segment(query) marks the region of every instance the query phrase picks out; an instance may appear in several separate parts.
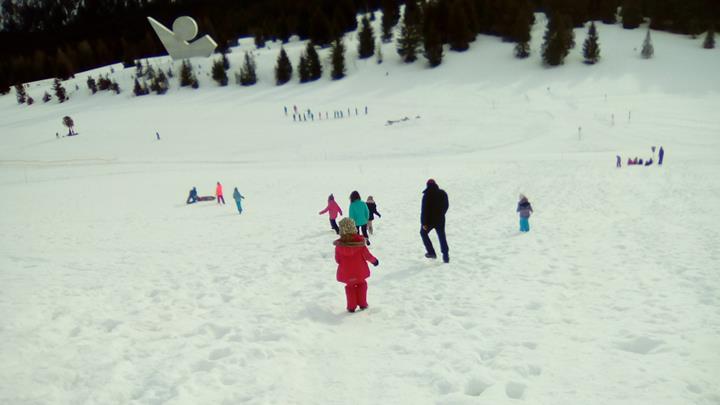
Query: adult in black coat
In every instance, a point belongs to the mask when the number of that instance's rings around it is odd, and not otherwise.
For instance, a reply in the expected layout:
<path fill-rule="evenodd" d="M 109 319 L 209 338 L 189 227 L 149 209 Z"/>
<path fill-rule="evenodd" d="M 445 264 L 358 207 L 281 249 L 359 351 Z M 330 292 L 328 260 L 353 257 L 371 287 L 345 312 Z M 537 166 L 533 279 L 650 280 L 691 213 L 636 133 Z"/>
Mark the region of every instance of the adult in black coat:
<path fill-rule="evenodd" d="M 449 249 L 446 238 L 445 229 L 445 216 L 449 206 L 447 193 L 439 187 L 433 179 L 429 179 L 423 192 L 421 212 L 421 226 L 420 234 L 426 250 L 425 257 L 433 259 L 437 257 L 434 247 L 428 235 L 430 231 L 434 229 L 438 236 L 444 263 L 449 263 Z"/>

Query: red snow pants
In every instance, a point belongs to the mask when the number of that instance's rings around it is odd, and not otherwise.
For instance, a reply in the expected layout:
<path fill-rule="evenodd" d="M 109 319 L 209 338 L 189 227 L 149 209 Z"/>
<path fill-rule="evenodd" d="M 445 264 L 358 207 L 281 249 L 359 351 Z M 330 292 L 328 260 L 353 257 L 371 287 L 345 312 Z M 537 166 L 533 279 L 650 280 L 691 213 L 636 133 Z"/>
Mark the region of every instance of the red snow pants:
<path fill-rule="evenodd" d="M 366 297 L 367 293 L 367 283 L 363 280 L 362 282 L 356 283 L 350 283 L 345 286 L 345 289 L 347 301 L 347 310 L 353 312 L 356 308 L 359 305 L 362 310 L 368 306 Z"/>

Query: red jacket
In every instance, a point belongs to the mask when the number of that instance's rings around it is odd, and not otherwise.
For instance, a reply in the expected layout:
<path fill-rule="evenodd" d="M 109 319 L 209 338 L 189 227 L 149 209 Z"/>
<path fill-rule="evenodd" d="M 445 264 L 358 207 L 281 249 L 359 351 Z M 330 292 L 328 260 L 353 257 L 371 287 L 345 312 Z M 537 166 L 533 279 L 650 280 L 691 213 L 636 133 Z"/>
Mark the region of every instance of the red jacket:
<path fill-rule="evenodd" d="M 332 200 L 328 200 L 328 204 L 326 208 L 319 212 L 319 214 L 323 214 L 329 211 L 329 215 L 330 219 L 336 219 L 338 215 L 343 215 L 341 208 L 337 204 L 334 199 Z"/>
<path fill-rule="evenodd" d="M 222 185 L 218 183 L 216 187 L 216 196 L 222 196 L 223 194 L 223 190 Z"/>
<path fill-rule="evenodd" d="M 352 242 L 344 242 L 339 239 L 334 242 L 335 246 L 335 259 L 338 264 L 337 273 L 337 281 L 347 284 L 364 280 L 370 276 L 370 271 L 366 262 L 377 263 L 377 259 L 370 253 L 365 243 L 365 239 L 359 235 L 354 235 Z"/>

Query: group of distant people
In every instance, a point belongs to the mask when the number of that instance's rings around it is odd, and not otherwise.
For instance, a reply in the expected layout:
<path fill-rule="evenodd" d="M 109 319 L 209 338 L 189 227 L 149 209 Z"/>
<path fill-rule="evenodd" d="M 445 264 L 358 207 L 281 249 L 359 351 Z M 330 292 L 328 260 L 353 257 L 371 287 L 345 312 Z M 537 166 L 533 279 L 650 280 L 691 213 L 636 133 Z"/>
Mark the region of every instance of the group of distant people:
<path fill-rule="evenodd" d="M 198 196 L 198 193 L 196 187 L 193 187 L 190 191 L 187 199 L 185 204 L 191 204 L 195 203 L 199 201 L 206 201 L 217 200 L 217 204 L 220 205 L 220 204 L 225 205 L 225 202 L 223 192 L 223 186 L 219 181 L 216 183 L 215 196 Z M 244 197 L 239 191 L 237 187 L 234 187 L 233 198 L 235 200 L 236 204 L 239 214 L 242 214 L 242 210 L 243 212 L 241 201 Z"/>
<path fill-rule="evenodd" d="M 372 222 L 375 216 L 381 217 L 374 199 L 370 195 L 364 203 L 358 191 L 353 191 L 350 195 L 349 215 L 336 223 L 337 216 L 343 216 L 343 211 L 336 202 L 333 193 L 329 195 L 327 205 L 319 214 L 328 214 L 331 228 L 340 236 L 333 243 L 335 247 L 335 260 L 338 265 L 336 275 L 337 281 L 345 284 L 346 302 L 347 311 L 352 313 L 358 309 L 363 310 L 368 308 L 366 279 L 371 276 L 368 264 L 379 266 L 379 260 L 367 249 L 370 244 L 368 232 L 373 233 Z M 420 217 L 421 223 L 420 236 L 426 251 L 425 257 L 429 259 L 437 259 L 437 254 L 429 235 L 434 229 L 439 239 L 443 262 L 449 263 L 449 248 L 445 232 L 445 217 L 449 207 L 448 194 L 438 186 L 434 179 L 429 179 L 423 192 Z M 534 210 L 526 197 L 521 194 L 516 211 L 520 216 L 520 232 L 530 232 L 529 219 Z"/>
<path fill-rule="evenodd" d="M 651 149 L 653 153 L 653 157 L 647 158 L 644 162 L 642 158 L 635 157 L 633 158 L 628 158 L 627 163 L 628 166 L 636 165 L 645 166 L 649 166 L 653 164 L 653 159 L 656 148 L 652 145 Z M 658 164 L 660 167 L 663 163 L 664 157 L 664 150 L 661 145 L 658 152 Z M 620 155 L 616 155 L 616 167 L 622 167 L 622 161 Z"/>
<path fill-rule="evenodd" d="M 295 104 L 292 109 L 292 113 L 293 121 L 315 121 L 316 112 L 312 111 L 309 107 L 306 111 L 300 111 Z M 347 108 L 347 113 L 343 110 L 333 110 L 333 118 L 335 119 L 349 117 L 353 114 L 351 108 Z M 283 106 L 285 116 L 289 116 L 289 111 L 287 106 Z M 323 112 L 317 112 L 318 119 L 323 120 Z M 358 116 L 360 113 L 357 107 L 355 107 L 354 112 L 355 116 Z M 364 108 L 364 114 L 367 115 L 368 113 L 368 108 L 366 105 Z M 328 120 L 329 118 L 329 113 L 327 110 L 325 113 L 325 119 Z"/>

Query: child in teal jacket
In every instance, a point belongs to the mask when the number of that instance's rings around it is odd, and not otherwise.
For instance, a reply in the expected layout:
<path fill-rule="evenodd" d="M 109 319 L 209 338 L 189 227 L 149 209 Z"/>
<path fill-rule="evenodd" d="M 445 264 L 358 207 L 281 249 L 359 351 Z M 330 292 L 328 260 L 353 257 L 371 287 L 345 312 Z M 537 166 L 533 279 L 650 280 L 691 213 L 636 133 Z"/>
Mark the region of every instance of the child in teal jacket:
<path fill-rule="evenodd" d="M 358 233 L 362 228 L 362 233 L 366 240 L 368 245 L 370 245 L 367 229 L 367 225 L 370 213 L 367 204 L 362 200 L 358 191 L 353 191 L 350 196 L 351 203 L 348 212 L 348 216 L 353 219 L 358 229 Z"/>

